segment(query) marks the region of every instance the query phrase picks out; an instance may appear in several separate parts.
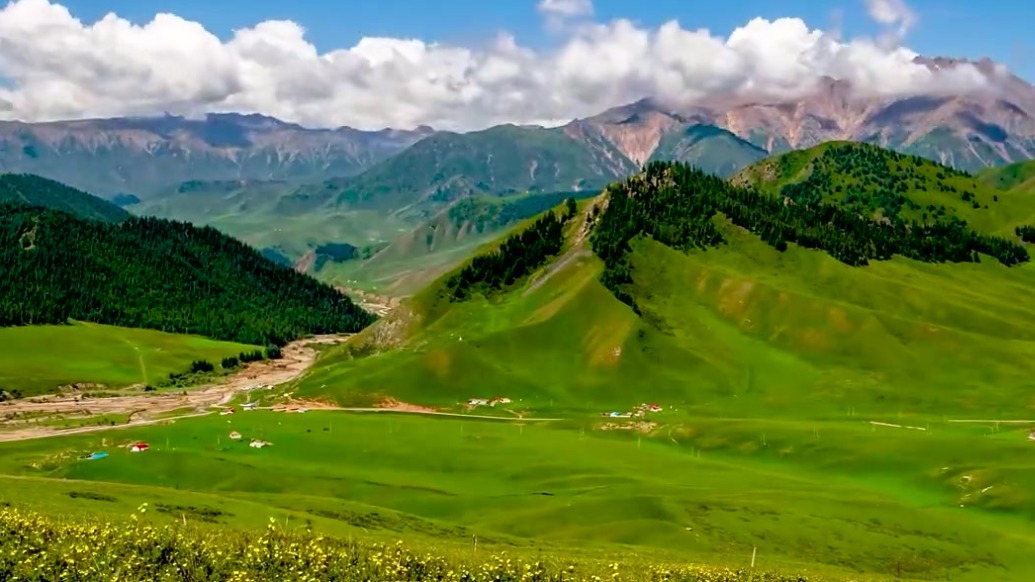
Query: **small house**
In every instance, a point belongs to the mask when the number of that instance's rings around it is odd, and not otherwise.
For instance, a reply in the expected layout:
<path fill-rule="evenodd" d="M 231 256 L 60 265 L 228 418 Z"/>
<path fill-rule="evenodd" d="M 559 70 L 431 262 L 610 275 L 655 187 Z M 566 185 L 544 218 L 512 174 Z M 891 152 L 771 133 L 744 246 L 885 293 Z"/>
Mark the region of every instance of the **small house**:
<path fill-rule="evenodd" d="M 145 451 L 149 449 L 149 445 L 144 442 L 139 442 L 130 446 L 129 449 L 130 452 L 141 452 Z"/>

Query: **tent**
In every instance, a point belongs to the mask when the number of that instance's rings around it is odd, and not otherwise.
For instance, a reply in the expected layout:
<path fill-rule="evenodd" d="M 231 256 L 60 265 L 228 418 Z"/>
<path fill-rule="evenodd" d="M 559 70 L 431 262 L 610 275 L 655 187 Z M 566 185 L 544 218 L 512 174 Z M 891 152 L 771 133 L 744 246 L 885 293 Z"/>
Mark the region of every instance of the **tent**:
<path fill-rule="evenodd" d="M 139 442 L 134 444 L 129 447 L 130 452 L 141 452 L 145 451 L 149 449 L 149 445 L 143 442 Z"/>
<path fill-rule="evenodd" d="M 239 440 L 243 437 L 242 436 L 239 432 L 235 431 L 233 431 L 229 434 L 229 438 L 233 440 Z"/>
<path fill-rule="evenodd" d="M 87 459 L 85 460 L 96 460 L 104 458 L 108 456 L 108 453 L 104 452 L 95 452 L 85 458 Z"/>

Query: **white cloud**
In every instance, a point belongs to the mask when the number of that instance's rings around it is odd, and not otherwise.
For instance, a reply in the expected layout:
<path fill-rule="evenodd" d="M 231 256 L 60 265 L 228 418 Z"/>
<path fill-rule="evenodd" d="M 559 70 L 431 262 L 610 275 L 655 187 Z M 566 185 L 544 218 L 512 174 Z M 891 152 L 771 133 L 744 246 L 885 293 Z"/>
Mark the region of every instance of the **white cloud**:
<path fill-rule="evenodd" d="M 649 29 L 627 20 L 573 25 L 558 48 L 548 52 L 532 50 L 506 34 L 487 47 L 450 46 L 414 39 L 364 38 L 354 46 L 320 52 L 306 40 L 304 28 L 290 21 L 264 21 L 222 41 L 199 24 L 171 14 L 158 14 L 151 22 L 138 26 L 111 13 L 93 24 L 79 21 L 62 6 L 47 0 L 15 0 L 0 10 L 0 79 L 0 118 L 33 120 L 171 112 L 191 115 L 209 111 L 259 112 L 312 126 L 409 127 L 424 124 L 450 129 L 473 129 L 504 122 L 525 123 L 581 117 L 647 96 L 681 103 L 735 91 L 788 96 L 806 91 L 822 76 L 849 79 L 862 93 L 887 95 L 948 88 L 958 91 L 984 82 L 970 66 L 936 71 L 912 62 L 915 52 L 862 38 L 843 40 L 792 17 L 772 21 L 755 18 L 723 38 L 707 30 L 689 30 L 674 21 Z M 884 0 L 882 8 L 872 8 L 878 19 L 899 26 L 909 21 L 891 0 Z M 555 10 L 565 2 L 551 0 Z"/>
<path fill-rule="evenodd" d="M 864 0 L 868 13 L 873 20 L 887 28 L 890 34 L 885 35 L 885 41 L 890 44 L 900 41 L 916 23 L 917 15 L 909 5 L 903 0 Z"/>
<path fill-rule="evenodd" d="M 568 17 L 585 16 L 589 15 L 593 13 L 593 5 L 591 0 L 541 0 L 537 5 L 538 10 L 543 13 Z"/>

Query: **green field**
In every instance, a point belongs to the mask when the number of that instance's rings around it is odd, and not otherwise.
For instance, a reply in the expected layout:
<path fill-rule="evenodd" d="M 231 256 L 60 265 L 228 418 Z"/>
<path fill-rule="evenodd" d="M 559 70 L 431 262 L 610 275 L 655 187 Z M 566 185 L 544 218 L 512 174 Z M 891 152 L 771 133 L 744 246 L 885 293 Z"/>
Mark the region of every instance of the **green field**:
<path fill-rule="evenodd" d="M 823 252 L 789 244 L 782 253 L 720 214 L 712 218 L 724 243 L 682 252 L 641 236 L 633 239 L 628 254 L 634 310 L 600 282 L 605 265 L 592 250 L 587 231 L 604 198 L 581 202 L 578 215 L 564 223 L 564 248 L 541 269 L 498 290 L 486 285 L 459 301 L 443 276 L 343 346 L 328 348 L 309 373 L 285 389 L 295 398 L 363 408 L 390 399 L 458 414 L 496 416 L 497 420 L 331 411 L 290 414 L 261 411 L 0 445 L 0 501 L 50 514 L 123 519 L 144 501 L 159 509 L 148 519 L 254 531 L 268 519 L 335 536 L 382 541 L 401 539 L 423 551 L 473 562 L 483 559 L 474 546 L 524 559 L 584 560 L 588 563 L 703 563 L 744 569 L 755 555 L 757 569 L 802 575 L 810 580 L 1032 580 L 1035 574 L 1035 453 L 1035 306 L 1024 300 L 1035 286 L 1035 264 L 1005 266 L 985 255 L 977 262 L 931 264 L 900 257 L 852 268 Z M 938 177 L 938 169 L 920 164 L 906 187 L 923 186 L 922 208 L 899 205 L 919 220 L 930 204 L 966 220 L 981 233 L 1006 235 L 1035 212 L 1029 192 L 993 190 L 964 176 Z M 844 203 L 880 215 L 893 203 L 869 168 L 837 184 L 855 191 Z M 639 418 L 609 418 L 646 402 L 663 408 Z M 808 176 L 810 159 L 798 160 L 781 179 L 787 183 Z M 507 397 L 512 402 L 466 411 L 468 398 Z M 153 449 L 136 455 L 123 447 L 141 439 Z M 77 460 L 98 449 L 111 453 L 99 461 Z M 251 437 L 273 442 L 267 449 L 249 448 Z M 961 195 L 974 190 L 978 206 Z M 860 191 L 885 201 L 873 205 Z"/>
<path fill-rule="evenodd" d="M 166 379 L 169 373 L 185 372 L 193 360 L 204 359 L 217 364 L 224 357 L 255 349 L 247 345 L 210 340 L 202 337 L 171 334 L 150 330 L 122 328 L 96 324 L 75 323 L 67 326 L 35 326 L 0 328 L 0 387 L 9 390 L 17 389 L 26 396 L 49 392 L 60 386 L 76 383 L 101 384 L 114 388 L 138 384 L 148 385 Z"/>

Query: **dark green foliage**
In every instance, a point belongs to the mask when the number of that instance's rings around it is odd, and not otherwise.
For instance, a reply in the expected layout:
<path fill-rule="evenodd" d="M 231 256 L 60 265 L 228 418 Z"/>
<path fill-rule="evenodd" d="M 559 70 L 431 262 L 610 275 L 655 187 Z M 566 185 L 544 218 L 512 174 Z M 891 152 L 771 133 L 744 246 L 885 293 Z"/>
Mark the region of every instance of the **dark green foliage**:
<path fill-rule="evenodd" d="M 280 347 L 276 345 L 270 345 L 265 348 L 265 355 L 267 359 L 280 359 L 282 356 L 282 351 Z"/>
<path fill-rule="evenodd" d="M 991 255 L 1007 266 L 1028 262 L 1029 256 L 1022 247 L 1006 239 L 981 235 L 971 230 L 965 222 L 955 217 L 924 223 L 907 221 L 894 212 L 878 221 L 849 208 L 821 202 L 822 192 L 802 192 L 795 198 L 783 199 L 732 185 L 718 178 L 681 164 L 651 163 L 643 173 L 609 187 L 610 201 L 591 238 L 591 245 L 607 266 L 601 280 L 620 300 L 636 307 L 623 286 L 631 281 L 628 259 L 629 243 L 635 236 L 648 236 L 668 246 L 685 251 L 719 245 L 724 241 L 713 220 L 720 212 L 732 222 L 753 232 L 773 247 L 783 250 L 790 241 L 807 248 L 821 249 L 848 265 L 861 266 L 872 260 L 886 260 L 899 255 L 926 262 L 970 262 L 978 260 L 977 253 Z"/>
<path fill-rule="evenodd" d="M 1022 225 L 1015 228 L 1015 233 L 1020 237 L 1022 241 L 1027 243 L 1031 243 L 1035 242 L 1035 227 L 1028 225 Z"/>
<path fill-rule="evenodd" d="M 476 257 L 457 274 L 450 278 L 446 284 L 452 301 L 462 301 L 476 291 L 492 291 L 501 289 L 528 275 L 561 250 L 564 242 L 563 227 L 575 214 L 576 206 L 574 200 L 569 199 L 561 216 L 552 211 L 537 219 L 532 226 L 507 238 L 497 250 Z"/>
<path fill-rule="evenodd" d="M 0 174 L 0 203 L 44 207 L 67 212 L 81 218 L 113 222 L 125 220 L 131 216 L 128 212 L 118 206 L 87 193 L 58 182 L 30 174 Z"/>
<path fill-rule="evenodd" d="M 230 370 L 235 368 L 239 366 L 241 362 L 237 357 L 233 356 L 229 356 L 222 359 L 221 364 L 221 368 L 225 370 Z"/>
<path fill-rule="evenodd" d="M 0 205 L 0 261 L 5 271 L 0 280 L 0 325 L 62 324 L 71 319 L 124 326 L 203 335 L 217 339 L 254 344 L 280 344 L 311 333 L 357 332 L 375 319 L 331 287 L 266 260 L 256 250 L 211 228 L 198 228 L 186 223 L 150 218 L 131 218 L 118 224 L 78 219 L 68 214 L 46 209 Z"/>
<path fill-rule="evenodd" d="M 200 373 L 206 373 L 214 371 L 214 365 L 206 360 L 196 360 L 191 363 L 190 372 L 195 374 Z"/>
<path fill-rule="evenodd" d="M 265 359 L 264 353 L 260 350 L 255 350 L 248 352 L 242 352 L 238 357 L 239 361 L 243 364 L 261 360 Z"/>

